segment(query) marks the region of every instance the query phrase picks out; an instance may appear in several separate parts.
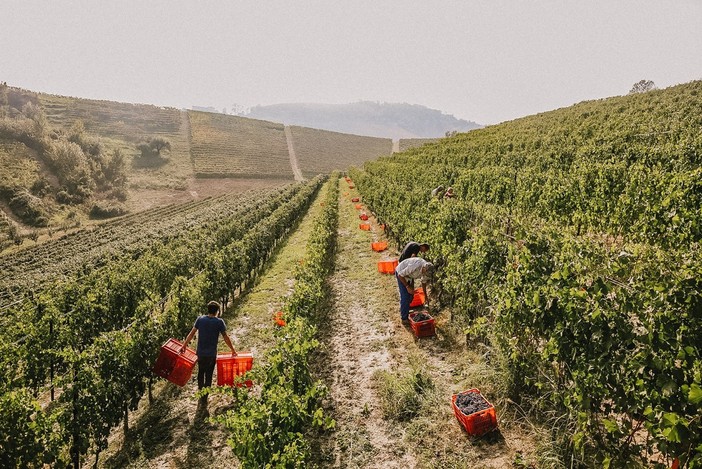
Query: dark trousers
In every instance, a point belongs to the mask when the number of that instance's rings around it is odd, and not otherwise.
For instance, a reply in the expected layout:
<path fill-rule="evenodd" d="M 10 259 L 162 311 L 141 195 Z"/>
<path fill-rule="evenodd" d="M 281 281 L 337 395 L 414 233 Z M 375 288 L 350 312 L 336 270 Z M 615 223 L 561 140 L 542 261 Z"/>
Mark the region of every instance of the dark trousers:
<path fill-rule="evenodd" d="M 202 389 L 204 387 L 210 387 L 212 384 L 213 373 L 216 362 L 216 357 L 198 357 L 198 374 L 197 378 L 198 382 L 198 389 Z"/>
<path fill-rule="evenodd" d="M 401 319 L 404 320 L 408 319 L 409 312 L 410 308 L 410 304 L 414 296 L 409 293 L 397 274 L 395 274 L 397 279 L 400 296 L 400 311 Z"/>

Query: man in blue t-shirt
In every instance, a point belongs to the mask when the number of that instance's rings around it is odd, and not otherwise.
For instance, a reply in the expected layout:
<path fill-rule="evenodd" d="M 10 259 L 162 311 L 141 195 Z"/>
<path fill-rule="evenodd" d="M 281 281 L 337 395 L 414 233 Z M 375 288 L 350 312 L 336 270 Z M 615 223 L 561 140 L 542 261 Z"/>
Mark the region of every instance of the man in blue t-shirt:
<path fill-rule="evenodd" d="M 194 326 L 186 338 L 180 352 L 183 352 L 197 331 L 198 333 L 197 351 L 198 361 L 198 389 L 211 386 L 213 373 L 216 362 L 218 337 L 221 334 L 225 343 L 230 347 L 233 356 L 237 354 L 229 337 L 226 333 L 226 326 L 224 321 L 218 317 L 220 306 L 218 302 L 212 301 L 207 304 L 208 314 L 199 317 L 195 322 Z"/>

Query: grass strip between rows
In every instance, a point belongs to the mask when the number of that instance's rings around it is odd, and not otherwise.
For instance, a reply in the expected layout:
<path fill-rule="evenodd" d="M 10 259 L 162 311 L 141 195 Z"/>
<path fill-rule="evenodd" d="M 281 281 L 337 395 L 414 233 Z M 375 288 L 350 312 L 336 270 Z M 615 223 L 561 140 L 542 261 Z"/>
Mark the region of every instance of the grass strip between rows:
<path fill-rule="evenodd" d="M 309 364 L 310 355 L 320 345 L 316 338 L 317 328 L 315 324 L 328 297 L 325 281 L 332 269 L 337 236 L 338 218 L 338 175 L 332 175 L 324 202 L 324 209 L 314 222 L 311 236 L 308 241 L 304 261 L 296 270 L 294 291 L 285 303 L 284 314 L 286 325 L 277 331 L 277 343 L 266 355 L 263 367 L 253 369 L 246 377 L 260 384 L 260 393 L 251 393 L 243 388 L 219 389 L 216 391 L 232 395 L 238 404 L 236 408 L 213 419 L 228 430 L 230 437 L 228 441 L 243 468 L 276 467 L 303 467 L 310 457 L 311 446 L 306 437 L 313 431 L 332 428 L 336 423 L 322 411 L 321 401 L 327 392 L 326 386 L 312 376 Z"/>

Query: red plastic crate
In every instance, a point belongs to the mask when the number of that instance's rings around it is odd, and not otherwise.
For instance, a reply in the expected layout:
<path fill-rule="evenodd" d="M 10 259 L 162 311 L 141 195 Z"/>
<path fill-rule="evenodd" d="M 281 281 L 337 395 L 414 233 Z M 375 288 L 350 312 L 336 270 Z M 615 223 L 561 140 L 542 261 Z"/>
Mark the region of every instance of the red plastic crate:
<path fill-rule="evenodd" d="M 398 264 L 398 260 L 391 260 L 389 261 L 381 261 L 377 263 L 378 272 L 385 274 L 394 274 L 396 268 Z"/>
<path fill-rule="evenodd" d="M 191 377 L 194 366 L 197 361 L 197 355 L 192 349 L 186 348 L 185 352 L 181 354 L 180 350 L 183 344 L 179 341 L 171 338 L 162 346 L 160 354 L 152 369 L 155 374 L 168 380 L 179 386 L 184 386 Z"/>
<path fill-rule="evenodd" d="M 377 252 L 381 252 L 387 249 L 389 243 L 385 242 L 372 242 L 371 245 L 372 250 Z"/>
<path fill-rule="evenodd" d="M 366 221 L 369 219 L 368 215 L 364 213 L 362 213 L 359 217 L 361 220 Z"/>
<path fill-rule="evenodd" d="M 423 288 L 419 287 L 414 289 L 414 295 L 412 300 L 410 304 L 410 308 L 414 308 L 416 307 L 423 306 L 424 305 L 426 300 L 426 296 L 424 291 Z"/>
<path fill-rule="evenodd" d="M 471 389 L 452 396 L 452 406 L 456 417 L 469 435 L 476 436 L 480 436 L 497 428 L 497 422 L 495 409 L 493 405 L 482 395 L 478 389 Z M 481 411 L 468 415 L 463 413 L 456 404 L 456 400 L 458 396 L 467 393 L 477 393 L 490 407 Z"/>
<path fill-rule="evenodd" d="M 359 227 L 360 230 L 369 231 L 371 230 L 371 225 L 369 224 L 360 224 Z"/>
<path fill-rule="evenodd" d="M 355 203 L 356 203 L 360 201 L 360 198 L 359 197 L 355 197 L 350 200 Z"/>
<path fill-rule="evenodd" d="M 409 316 L 410 325 L 416 337 L 420 338 L 434 336 L 435 334 L 435 319 L 431 318 L 427 320 L 415 322 L 414 317 L 420 313 L 416 312 L 417 313 L 411 313 Z M 425 310 L 424 314 L 428 314 Z"/>
<path fill-rule="evenodd" d="M 239 352 L 235 357 L 230 354 L 219 354 L 216 361 L 217 367 L 217 386 L 233 386 L 235 378 L 244 374 L 252 368 L 253 360 L 253 355 L 249 352 Z M 246 380 L 243 384 L 250 388 L 253 384 L 251 380 Z M 242 386 L 242 383 L 237 383 L 237 386 Z"/>

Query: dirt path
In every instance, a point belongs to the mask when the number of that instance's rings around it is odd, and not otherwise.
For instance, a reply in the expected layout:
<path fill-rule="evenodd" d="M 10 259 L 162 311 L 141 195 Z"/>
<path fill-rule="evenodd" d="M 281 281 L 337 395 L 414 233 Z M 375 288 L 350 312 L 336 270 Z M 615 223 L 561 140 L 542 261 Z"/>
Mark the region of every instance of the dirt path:
<path fill-rule="evenodd" d="M 324 444 L 323 457 L 330 467 L 357 468 L 425 468 L 464 467 L 497 468 L 513 467 L 514 460 L 535 460 L 536 445 L 533 437 L 512 415 L 504 419 L 500 412 L 503 402 L 495 401 L 501 430 L 480 439 L 470 439 L 452 413 L 451 394 L 478 386 L 490 400 L 499 394 L 495 373 L 481 354 L 467 349 L 462 332 L 450 323 L 450 311 L 432 311 L 437 323 L 437 336 L 417 340 L 409 327 L 400 323 L 397 283 L 393 275 L 382 275 L 377 272 L 377 261 L 397 257 L 397 250 L 375 253 L 369 248 L 372 241 L 384 240 L 383 234 L 371 216 L 372 232 L 359 230 L 359 212 L 350 198 L 360 195 L 341 180 L 340 222 L 336 271 L 331 280 L 335 305 L 323 338 L 327 348 L 326 381 L 331 391 L 333 416 L 337 421 L 337 430 Z M 379 389 L 379 373 L 410 374 L 419 369 L 430 376 L 433 389 L 424 396 L 416 417 L 401 422 L 382 414 L 383 398 Z"/>
<path fill-rule="evenodd" d="M 219 469 L 236 468 L 238 464 L 226 443 L 227 435 L 220 427 L 209 422 L 208 417 L 217 415 L 228 410 L 226 398 L 219 396 L 210 396 L 207 407 L 199 406 L 195 396 L 196 389 L 195 375 L 183 389 L 160 379 L 154 389 L 155 399 L 151 406 L 144 398 L 139 410 L 131 418 L 132 427 L 126 440 L 122 431 L 115 431 L 111 439 L 109 449 L 100 457 L 101 467 L 118 468 L 176 468 L 180 469 L 214 467 Z M 261 357 L 267 348 L 273 344 L 273 329 L 272 314 L 282 306 L 284 297 L 291 291 L 295 267 L 304 256 L 306 243 L 311 231 L 312 222 L 321 209 L 320 200 L 326 189 L 322 188 L 302 222 L 292 235 L 281 245 L 256 285 L 241 298 L 223 315 L 232 341 L 238 351 L 251 351 L 255 357 Z M 224 352 L 228 349 L 221 340 L 219 349 Z"/>
<path fill-rule="evenodd" d="M 290 126 L 285 125 L 284 129 L 289 153 L 290 162 L 294 177 L 296 181 L 303 181 L 304 178 L 300 170 L 294 148 L 293 142 L 293 138 Z"/>
<path fill-rule="evenodd" d="M 330 388 L 333 416 L 337 422 L 337 432 L 323 444 L 331 467 L 399 468 L 415 466 L 415 458 L 401 446 L 402 433 L 383 419 L 372 384 L 374 372 L 388 370 L 396 364 L 388 345 L 397 331 L 388 315 L 383 301 L 378 301 L 377 293 L 378 283 L 376 268 L 370 247 L 373 234 L 359 231 L 358 213 L 350 202 L 346 182 L 341 182 L 338 242 L 335 272 L 330 280 L 334 306 L 321 337 L 326 346 L 324 378 Z"/>

